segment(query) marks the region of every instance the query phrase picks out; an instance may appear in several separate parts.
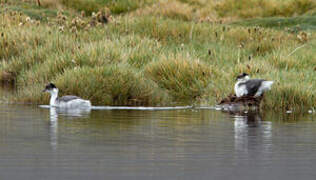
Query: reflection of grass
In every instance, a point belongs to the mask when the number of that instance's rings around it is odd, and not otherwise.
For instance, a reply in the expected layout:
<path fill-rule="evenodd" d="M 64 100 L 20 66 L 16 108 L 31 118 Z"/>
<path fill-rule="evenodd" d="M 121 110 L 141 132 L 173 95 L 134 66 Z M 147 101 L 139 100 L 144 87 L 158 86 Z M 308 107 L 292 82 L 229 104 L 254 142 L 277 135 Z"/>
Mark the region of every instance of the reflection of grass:
<path fill-rule="evenodd" d="M 197 3 L 193 0 L 181 1 L 174 1 L 170 0 L 157 3 L 153 3 L 142 1 L 136 10 L 117 16 L 113 16 L 111 22 L 107 24 L 103 24 L 94 17 L 81 17 L 78 13 L 71 10 L 66 10 L 50 17 L 48 21 L 36 21 L 36 16 L 45 17 L 51 15 L 43 12 L 56 11 L 52 9 L 25 4 L 28 8 L 23 9 L 21 4 L 11 4 L 5 13 L 1 14 L 1 22 L 2 27 L 0 41 L 0 81 L 7 81 L 16 82 L 19 89 L 18 101 L 47 103 L 47 96 L 39 92 L 47 82 L 54 81 L 61 89 L 61 94 L 75 94 L 92 100 L 93 104 L 120 105 L 148 105 L 171 104 L 175 101 L 180 102 L 187 102 L 213 104 L 221 98 L 233 92 L 234 77 L 241 72 L 250 73 L 252 77 L 276 80 L 272 90 L 266 96 L 263 107 L 291 109 L 291 108 L 316 107 L 315 51 L 316 43 L 312 27 L 315 27 L 314 16 L 304 16 L 285 18 L 268 18 L 239 21 L 233 25 L 216 23 L 199 22 L 200 18 L 208 14 L 203 7 L 203 2 Z M 287 27 L 296 27 L 297 23 L 302 27 L 307 27 L 308 31 L 304 32 L 298 28 L 294 31 L 283 30 Z M 172 9 L 167 6 L 168 2 L 176 4 L 177 8 Z M 13 9 L 20 11 L 24 10 L 24 14 L 12 13 Z M 36 14 L 30 18 L 26 10 Z M 293 53 L 294 49 L 302 47 Z M 267 27 L 281 27 L 276 29 Z M 154 9 L 159 6 L 163 9 Z"/>

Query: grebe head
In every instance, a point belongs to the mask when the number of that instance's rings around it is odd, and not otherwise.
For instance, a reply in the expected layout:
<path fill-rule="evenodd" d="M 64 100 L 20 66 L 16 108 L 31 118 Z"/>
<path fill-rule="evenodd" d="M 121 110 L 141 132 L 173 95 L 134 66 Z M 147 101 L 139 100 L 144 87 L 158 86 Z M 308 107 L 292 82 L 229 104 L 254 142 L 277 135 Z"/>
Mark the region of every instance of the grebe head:
<path fill-rule="evenodd" d="M 49 83 L 49 85 L 48 83 L 43 91 L 44 92 L 49 92 L 51 94 L 58 93 L 58 89 L 53 83 Z"/>
<path fill-rule="evenodd" d="M 236 79 L 238 81 L 245 81 L 250 79 L 249 75 L 247 73 L 243 73 L 239 75 L 238 75 Z"/>

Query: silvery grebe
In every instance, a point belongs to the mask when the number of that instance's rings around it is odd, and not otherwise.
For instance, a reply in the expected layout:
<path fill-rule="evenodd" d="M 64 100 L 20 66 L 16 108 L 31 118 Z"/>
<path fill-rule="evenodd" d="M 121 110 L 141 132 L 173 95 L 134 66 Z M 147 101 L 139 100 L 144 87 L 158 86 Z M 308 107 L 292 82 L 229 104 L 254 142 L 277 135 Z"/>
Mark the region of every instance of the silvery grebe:
<path fill-rule="evenodd" d="M 74 96 L 69 96 L 69 95 L 61 97 L 58 97 L 58 89 L 53 83 L 49 83 L 45 88 L 43 91 L 44 92 L 49 92 L 51 95 L 50 102 L 50 106 L 64 108 L 91 108 L 91 102 L 88 100 L 81 99 L 80 97 Z"/>
<path fill-rule="evenodd" d="M 252 96 L 257 97 L 261 96 L 264 92 L 270 90 L 273 83 L 273 81 L 269 81 L 262 79 L 250 79 L 248 74 L 247 73 L 243 73 L 238 76 L 237 77 L 237 83 L 236 83 L 234 88 L 236 96 L 238 97 L 247 96 Z"/>

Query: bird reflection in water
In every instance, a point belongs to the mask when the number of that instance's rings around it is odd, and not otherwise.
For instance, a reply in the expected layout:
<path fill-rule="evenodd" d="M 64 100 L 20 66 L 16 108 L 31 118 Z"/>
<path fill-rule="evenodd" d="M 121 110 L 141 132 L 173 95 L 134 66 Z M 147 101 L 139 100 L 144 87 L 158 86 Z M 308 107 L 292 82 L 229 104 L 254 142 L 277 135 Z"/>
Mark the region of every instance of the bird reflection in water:
<path fill-rule="evenodd" d="M 270 121 L 263 121 L 261 116 L 258 111 L 251 111 L 247 112 L 237 112 L 231 113 L 232 117 L 234 120 L 234 134 L 235 150 L 239 152 L 251 153 L 252 152 L 259 153 L 262 151 L 268 151 L 271 149 L 272 131 L 272 125 Z M 254 147 L 261 147 L 258 149 L 254 149 Z"/>
<path fill-rule="evenodd" d="M 91 110 L 90 108 L 84 109 L 69 109 L 53 107 L 49 107 L 50 111 L 49 133 L 50 139 L 50 144 L 52 148 L 52 149 L 56 150 L 57 149 L 58 139 L 58 116 L 68 117 L 65 119 L 73 119 L 86 116 L 90 114 Z"/>

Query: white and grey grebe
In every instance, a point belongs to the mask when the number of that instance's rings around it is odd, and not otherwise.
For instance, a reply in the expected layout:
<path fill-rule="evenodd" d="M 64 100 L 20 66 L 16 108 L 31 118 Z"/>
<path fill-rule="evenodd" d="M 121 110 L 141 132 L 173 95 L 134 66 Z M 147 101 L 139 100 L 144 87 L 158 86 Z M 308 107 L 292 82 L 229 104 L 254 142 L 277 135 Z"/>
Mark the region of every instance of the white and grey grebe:
<path fill-rule="evenodd" d="M 238 97 L 247 96 L 252 96 L 257 97 L 261 96 L 264 92 L 270 90 L 273 83 L 273 81 L 269 81 L 262 79 L 250 79 L 248 74 L 247 73 L 243 73 L 238 76 L 237 77 L 237 81 L 234 88 L 236 96 Z"/>
<path fill-rule="evenodd" d="M 89 100 L 85 100 L 79 97 L 71 95 L 72 96 L 66 95 L 68 96 L 58 97 L 58 89 L 53 83 L 49 83 L 45 88 L 43 91 L 44 92 L 49 92 L 51 95 L 50 102 L 50 106 L 54 107 L 67 108 L 91 108 L 91 103 Z"/>

